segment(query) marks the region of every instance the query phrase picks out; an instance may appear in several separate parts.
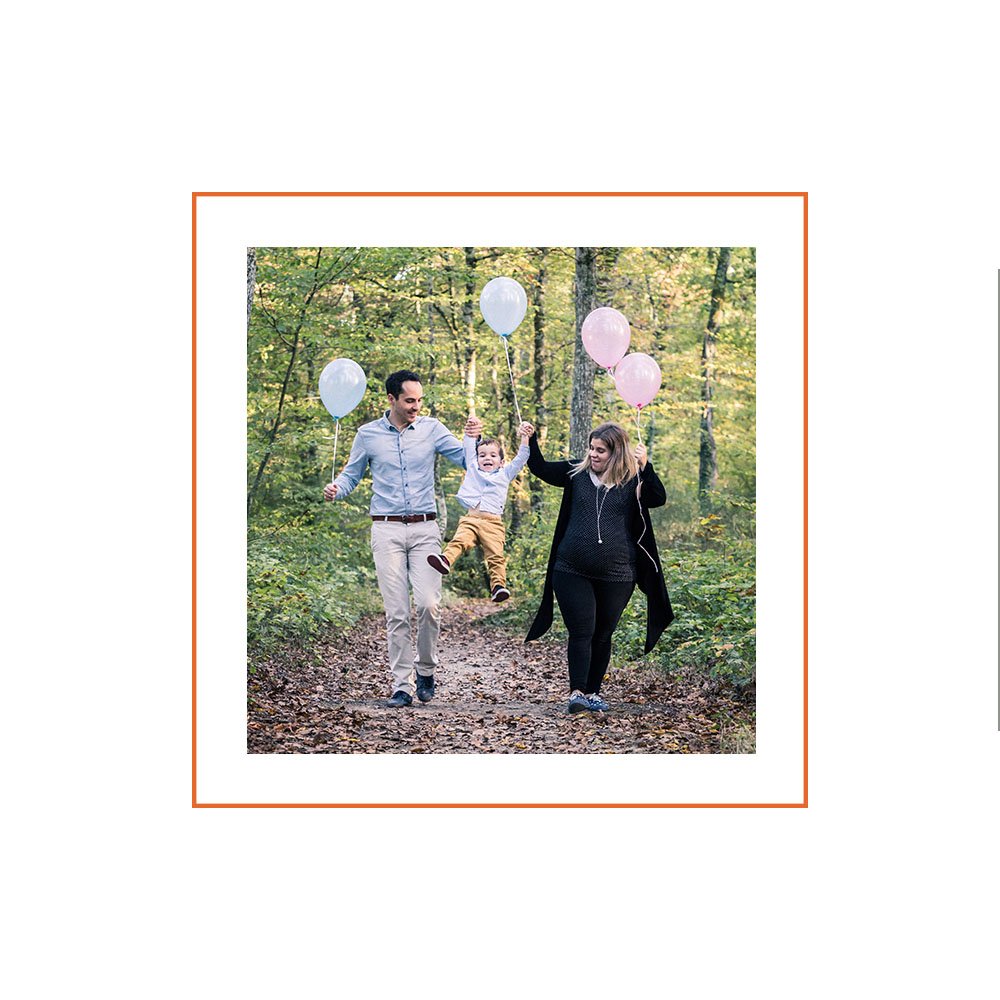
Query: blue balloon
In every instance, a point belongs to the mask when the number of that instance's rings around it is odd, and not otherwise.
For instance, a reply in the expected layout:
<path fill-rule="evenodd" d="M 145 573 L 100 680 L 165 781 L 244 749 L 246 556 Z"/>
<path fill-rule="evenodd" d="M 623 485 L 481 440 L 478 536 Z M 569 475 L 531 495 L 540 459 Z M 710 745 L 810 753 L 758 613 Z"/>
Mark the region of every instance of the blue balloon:
<path fill-rule="evenodd" d="M 525 316 L 527 305 L 526 293 L 520 284 L 513 279 L 505 277 L 497 277 L 487 283 L 480 296 L 480 310 L 486 322 L 494 332 L 505 338 L 514 332 Z"/>
<path fill-rule="evenodd" d="M 367 387 L 366 375 L 359 365 L 351 359 L 339 358 L 326 365 L 319 379 L 319 390 L 322 401 L 334 419 L 339 420 L 355 408 L 361 400 Z"/>

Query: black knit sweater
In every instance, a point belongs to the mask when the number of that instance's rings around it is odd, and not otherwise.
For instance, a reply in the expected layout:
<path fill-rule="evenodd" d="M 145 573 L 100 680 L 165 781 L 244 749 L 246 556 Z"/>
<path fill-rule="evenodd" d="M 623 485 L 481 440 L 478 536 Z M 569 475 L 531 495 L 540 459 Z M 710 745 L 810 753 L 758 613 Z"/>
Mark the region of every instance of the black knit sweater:
<path fill-rule="evenodd" d="M 647 622 L 645 652 L 651 651 L 659 637 L 674 617 L 664 580 L 649 516 L 649 508 L 663 505 L 666 501 L 665 491 L 651 464 L 648 460 L 639 477 L 641 491 L 638 500 L 633 489 L 628 491 L 632 499 L 628 523 L 630 536 L 636 541 L 636 583 L 647 599 Z M 548 631 L 552 624 L 554 599 L 552 575 L 559 545 L 566 533 L 573 504 L 573 490 L 565 488 L 572 482 L 569 474 L 574 464 L 566 461 L 545 462 L 538 446 L 537 438 L 534 434 L 529 440 L 528 469 L 545 482 L 563 489 L 563 496 L 548 564 L 541 605 L 525 641 L 536 639 Z"/>
<path fill-rule="evenodd" d="M 572 490 L 572 506 L 566 532 L 558 547 L 553 569 L 597 580 L 623 582 L 635 580 L 636 545 L 628 530 L 629 519 L 635 502 L 636 479 L 617 487 L 595 486 L 588 472 L 584 471 L 571 478 L 568 490 Z"/>

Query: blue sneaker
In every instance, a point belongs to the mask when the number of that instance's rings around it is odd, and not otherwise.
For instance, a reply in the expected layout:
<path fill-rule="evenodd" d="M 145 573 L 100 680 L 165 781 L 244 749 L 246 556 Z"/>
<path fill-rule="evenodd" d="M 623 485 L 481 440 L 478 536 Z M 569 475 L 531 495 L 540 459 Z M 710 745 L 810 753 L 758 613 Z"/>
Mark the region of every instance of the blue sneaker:
<path fill-rule="evenodd" d="M 435 692 L 435 684 L 434 675 L 424 676 L 417 674 L 416 679 L 416 694 L 421 703 L 428 703 L 433 699 Z"/>
<path fill-rule="evenodd" d="M 598 711 L 605 712 L 609 711 L 610 707 L 609 703 L 598 694 L 594 693 L 585 696 L 592 711 Z"/>
<path fill-rule="evenodd" d="M 576 714 L 592 710 L 590 702 L 587 697 L 581 694 L 577 694 L 570 697 L 567 707 L 567 714 Z"/>

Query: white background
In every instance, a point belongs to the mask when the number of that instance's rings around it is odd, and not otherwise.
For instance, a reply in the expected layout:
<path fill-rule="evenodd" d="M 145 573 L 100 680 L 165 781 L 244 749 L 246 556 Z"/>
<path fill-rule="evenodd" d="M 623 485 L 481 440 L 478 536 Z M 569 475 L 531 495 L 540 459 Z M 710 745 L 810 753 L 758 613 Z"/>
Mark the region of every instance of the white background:
<path fill-rule="evenodd" d="M 621 995 L 982 997 L 994 995 L 998 745 L 996 669 L 996 360 L 995 25 L 982 5 L 956 2 L 941 10 L 888 4 L 661 6 L 579 4 L 571 10 L 515 3 L 478 12 L 465 3 L 378 8 L 366 19 L 338 7 L 215 6 L 18 8 L 8 15 L 5 220 L 6 668 L 6 979 L 17 997 L 160 997 Z M 810 190 L 811 802 L 808 810 L 500 811 L 191 810 L 189 796 L 189 191 L 196 190 L 408 189 Z"/>
<path fill-rule="evenodd" d="M 198 803 L 456 803 L 801 803 L 803 799 L 803 198 L 506 198 L 241 198 L 216 196 L 198 198 Z M 347 245 L 754 245 L 757 249 L 758 299 L 758 514 L 757 621 L 759 668 L 757 753 L 751 757 L 658 755 L 427 756 L 373 755 L 246 755 L 246 714 L 245 503 L 245 313 L 233 305 L 245 302 L 245 248 L 249 245 L 329 245 L 332 235 Z M 333 511 L 341 519 L 365 519 L 367 508 L 349 505 Z"/>

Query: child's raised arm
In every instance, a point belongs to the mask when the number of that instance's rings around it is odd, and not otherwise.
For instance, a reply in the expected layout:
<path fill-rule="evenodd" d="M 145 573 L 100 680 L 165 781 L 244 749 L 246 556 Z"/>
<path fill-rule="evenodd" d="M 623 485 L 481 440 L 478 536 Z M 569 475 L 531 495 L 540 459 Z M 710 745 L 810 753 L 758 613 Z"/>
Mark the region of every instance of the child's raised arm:
<path fill-rule="evenodd" d="M 527 462 L 530 451 L 529 439 L 534 432 L 534 426 L 527 422 L 522 422 L 517 429 L 521 440 L 519 451 L 514 458 L 504 469 L 505 474 L 508 482 L 512 482 Z"/>

